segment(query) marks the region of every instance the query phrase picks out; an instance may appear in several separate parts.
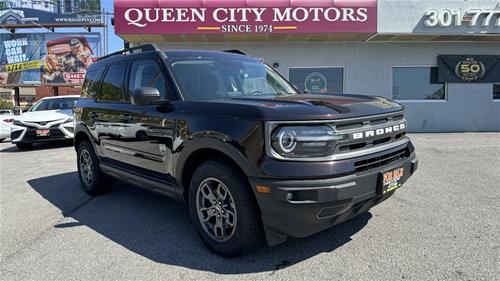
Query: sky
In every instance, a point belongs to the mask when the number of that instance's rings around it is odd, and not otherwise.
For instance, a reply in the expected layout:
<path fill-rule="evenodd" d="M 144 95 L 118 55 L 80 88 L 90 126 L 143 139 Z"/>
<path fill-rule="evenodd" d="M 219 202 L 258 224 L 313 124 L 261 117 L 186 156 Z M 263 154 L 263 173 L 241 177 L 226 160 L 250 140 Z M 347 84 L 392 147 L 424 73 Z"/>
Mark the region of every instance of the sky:
<path fill-rule="evenodd" d="M 123 45 L 124 43 L 122 39 L 115 34 L 114 27 L 110 25 L 112 23 L 108 22 L 109 46 L 109 50 L 107 51 L 112 52 L 117 51 L 121 49 L 123 49 Z M 112 0 L 102 0 L 101 3 L 102 8 L 111 13 L 113 13 L 114 9 L 114 1 Z"/>
<path fill-rule="evenodd" d="M 123 49 L 124 45 L 123 40 L 115 34 L 114 28 L 111 24 L 111 18 L 113 15 L 108 16 L 108 34 L 109 36 L 108 53 L 116 51 Z M 114 9 L 114 0 L 101 0 L 101 8 L 107 10 L 105 11 L 112 14 Z M 25 29 L 20 29 L 16 30 L 16 33 L 36 33 L 51 32 L 47 30 L 39 28 L 29 28 Z M 54 32 L 86 32 L 86 30 L 82 28 L 56 28 Z M 103 28 L 95 28 L 91 31 L 103 33 Z M 0 33 L 6 33 L 9 31 L 1 30 L 0 28 Z"/>

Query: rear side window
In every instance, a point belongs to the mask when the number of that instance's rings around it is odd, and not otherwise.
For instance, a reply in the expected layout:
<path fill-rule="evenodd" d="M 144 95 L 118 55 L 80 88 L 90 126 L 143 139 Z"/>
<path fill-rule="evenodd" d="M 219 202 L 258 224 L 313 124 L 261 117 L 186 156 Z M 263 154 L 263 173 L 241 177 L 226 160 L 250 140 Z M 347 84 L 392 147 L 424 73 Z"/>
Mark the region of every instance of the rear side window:
<path fill-rule="evenodd" d="M 103 80 L 99 97 L 99 101 L 124 101 L 122 91 L 123 80 L 125 75 L 126 69 L 126 64 L 122 63 L 123 64 L 115 64 L 110 66 L 107 71 L 105 75 Z"/>
<path fill-rule="evenodd" d="M 87 72 L 84 84 L 82 88 L 82 96 L 85 97 L 91 97 L 91 92 L 97 93 L 99 87 L 99 83 L 101 79 L 103 70 L 103 68 L 94 68 L 92 69 L 91 69 Z"/>
<path fill-rule="evenodd" d="M 152 87 L 157 88 L 159 92 L 162 99 L 168 98 L 167 85 L 162 75 L 161 70 L 159 66 L 154 60 L 149 59 L 147 60 L 139 60 L 132 62 L 132 67 L 131 65 L 129 84 L 128 88 L 130 97 L 133 91 L 138 88 L 145 87 Z"/>

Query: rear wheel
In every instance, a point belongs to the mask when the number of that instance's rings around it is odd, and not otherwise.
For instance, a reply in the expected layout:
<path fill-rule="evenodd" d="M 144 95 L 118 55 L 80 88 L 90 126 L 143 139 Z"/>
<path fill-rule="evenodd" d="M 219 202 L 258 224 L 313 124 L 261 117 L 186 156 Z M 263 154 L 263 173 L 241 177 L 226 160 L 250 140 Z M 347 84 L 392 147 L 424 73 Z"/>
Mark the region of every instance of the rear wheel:
<path fill-rule="evenodd" d="M 198 233 L 206 245 L 213 251 L 223 256 L 236 256 L 246 249 L 256 246 L 261 242 L 262 233 L 259 210 L 244 175 L 223 161 L 217 160 L 211 160 L 200 165 L 196 170 L 192 178 L 189 191 L 189 206 L 191 218 L 195 225 Z"/>
<path fill-rule="evenodd" d="M 31 149 L 33 147 L 33 143 L 17 143 L 16 145 L 18 149 L 23 150 Z"/>
<path fill-rule="evenodd" d="M 90 142 L 85 140 L 80 143 L 77 154 L 77 161 L 79 178 L 82 186 L 86 193 L 95 196 L 103 193 L 110 189 L 112 182 L 109 177 L 103 173 L 100 169 L 99 164 L 99 160 Z"/>

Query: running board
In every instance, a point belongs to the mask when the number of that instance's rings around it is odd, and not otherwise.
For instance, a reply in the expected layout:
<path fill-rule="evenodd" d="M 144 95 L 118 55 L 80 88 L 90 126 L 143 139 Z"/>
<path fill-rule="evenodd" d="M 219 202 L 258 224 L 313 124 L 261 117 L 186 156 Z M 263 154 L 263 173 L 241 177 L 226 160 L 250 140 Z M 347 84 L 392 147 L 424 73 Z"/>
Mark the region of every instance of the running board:
<path fill-rule="evenodd" d="M 138 187 L 165 195 L 177 201 L 185 203 L 185 200 L 183 194 L 183 190 L 179 187 L 175 186 L 168 182 L 155 180 L 151 178 L 139 175 L 131 171 L 118 168 L 111 165 L 100 163 L 100 167 L 102 172 L 117 179 L 131 184 Z"/>

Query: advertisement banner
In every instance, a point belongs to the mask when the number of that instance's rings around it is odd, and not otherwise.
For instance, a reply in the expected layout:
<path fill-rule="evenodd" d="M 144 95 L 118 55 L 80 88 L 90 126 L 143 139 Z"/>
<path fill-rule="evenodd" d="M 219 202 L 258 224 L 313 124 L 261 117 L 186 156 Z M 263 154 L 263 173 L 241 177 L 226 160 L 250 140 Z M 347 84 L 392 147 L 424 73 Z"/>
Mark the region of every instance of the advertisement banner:
<path fill-rule="evenodd" d="M 496 55 L 440 55 L 438 58 L 439 73 L 438 78 L 439 82 L 464 83 L 495 83 L 500 82 L 500 56 Z"/>
<path fill-rule="evenodd" d="M 100 46 L 101 38 L 99 33 L 63 33 L 21 34 L 6 34 L 0 34 L 0 85 L 27 84 L 51 84 L 55 83 L 74 84 L 81 84 L 90 65 L 100 54 Z"/>
<path fill-rule="evenodd" d="M 361 33 L 373 33 L 377 31 L 377 0 L 230 0 L 214 0 L 210 1 L 194 0 L 147 0 L 141 1 L 115 0 L 115 26 L 117 34 L 218 34 L 222 33 L 245 34 L 302 33 L 333 33 L 338 32 Z"/>
<path fill-rule="evenodd" d="M 33 27 L 41 25 L 47 27 L 55 26 L 90 25 L 98 25 L 102 24 L 101 13 L 100 0 L 70 0 L 36 1 L 14 0 L 0 0 L 0 27 Z"/>
<path fill-rule="evenodd" d="M 40 60 L 36 60 L 34 61 L 23 62 L 21 63 L 7 64 L 6 67 L 5 66 L 7 72 L 13 72 L 22 71 L 30 69 L 37 69 L 41 68 L 42 64 L 42 61 Z"/>

